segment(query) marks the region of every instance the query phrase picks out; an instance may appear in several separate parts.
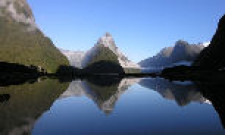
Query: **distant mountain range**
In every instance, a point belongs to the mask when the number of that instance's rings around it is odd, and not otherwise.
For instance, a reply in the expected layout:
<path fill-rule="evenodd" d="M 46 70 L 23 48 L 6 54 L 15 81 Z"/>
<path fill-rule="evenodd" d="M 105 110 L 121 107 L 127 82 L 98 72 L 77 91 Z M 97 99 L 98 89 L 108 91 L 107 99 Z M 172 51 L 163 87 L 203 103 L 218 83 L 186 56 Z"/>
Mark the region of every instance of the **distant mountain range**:
<path fill-rule="evenodd" d="M 117 64 L 123 68 L 124 69 L 139 69 L 139 65 L 129 60 L 123 53 L 119 51 L 118 47 L 117 47 L 113 38 L 110 33 L 106 33 L 105 35 L 100 38 L 99 39 L 95 45 L 91 49 L 86 52 L 68 51 L 62 50 L 61 48 L 61 52 L 69 59 L 71 65 L 76 67 L 79 68 L 85 68 L 92 65 L 92 64 L 102 62 L 110 62 L 116 64 Z"/>
<path fill-rule="evenodd" d="M 180 40 L 176 42 L 174 47 L 168 47 L 161 50 L 158 54 L 154 56 L 144 60 L 138 63 L 142 67 L 148 68 L 150 67 L 157 68 L 161 68 L 173 66 L 180 65 L 191 65 L 191 64 L 197 57 L 204 48 L 206 45 L 207 47 L 209 43 L 197 44 L 198 45 L 193 44 L 189 44 L 189 43 L 185 41 Z"/>
<path fill-rule="evenodd" d="M 56 72 L 60 65 L 69 65 L 69 63 L 65 56 L 61 54 L 61 53 L 54 45 L 51 40 L 42 33 L 38 28 L 35 21 L 32 11 L 26 1 L 27 0 L 0 0 L 0 62 L 16 63 L 21 64 L 28 66 L 32 65 L 35 66 L 40 67 L 46 70 L 47 72 L 52 73 Z"/>
<path fill-rule="evenodd" d="M 87 52 L 80 51 L 76 51 L 66 50 L 60 49 L 61 52 L 66 56 L 70 63 L 70 65 L 81 69 L 82 67 L 82 62 L 86 53 Z"/>

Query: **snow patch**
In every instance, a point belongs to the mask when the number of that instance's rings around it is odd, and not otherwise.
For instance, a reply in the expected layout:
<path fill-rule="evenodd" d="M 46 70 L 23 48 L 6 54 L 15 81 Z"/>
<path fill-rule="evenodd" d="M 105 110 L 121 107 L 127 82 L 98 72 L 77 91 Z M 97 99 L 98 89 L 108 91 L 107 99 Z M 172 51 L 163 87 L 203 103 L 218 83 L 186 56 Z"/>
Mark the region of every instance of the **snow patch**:
<path fill-rule="evenodd" d="M 204 48 L 205 47 L 208 47 L 210 44 L 210 42 L 207 42 L 203 43 Z"/>

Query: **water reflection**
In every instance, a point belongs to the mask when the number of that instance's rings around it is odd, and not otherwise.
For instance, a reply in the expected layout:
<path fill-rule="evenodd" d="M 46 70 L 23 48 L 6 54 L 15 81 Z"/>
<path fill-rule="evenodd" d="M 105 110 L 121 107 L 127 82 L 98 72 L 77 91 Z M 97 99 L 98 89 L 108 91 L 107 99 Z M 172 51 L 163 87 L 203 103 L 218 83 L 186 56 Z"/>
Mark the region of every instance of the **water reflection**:
<path fill-rule="evenodd" d="M 138 83 L 142 86 L 151 89 L 149 90 L 154 90 L 159 93 L 163 97 L 170 100 L 175 100 L 176 102 L 179 106 L 183 106 L 187 105 L 192 102 L 206 103 L 209 101 L 205 98 L 204 98 L 202 94 L 198 89 L 194 83 L 186 81 L 187 82 L 171 82 L 167 80 L 161 78 L 157 78 L 151 79 L 153 78 L 149 78 L 147 79 L 143 79 Z"/>
<path fill-rule="evenodd" d="M 160 94 L 166 99 L 175 100 L 178 105 L 180 106 L 184 106 L 190 104 L 191 102 L 195 102 L 212 104 L 215 109 L 219 115 L 224 128 L 225 128 L 225 91 L 224 93 L 225 88 L 225 84 L 220 82 L 188 82 L 190 81 L 182 82 L 176 82 L 178 81 L 171 82 L 167 80 L 161 78 L 151 79 L 153 78 L 149 78 L 147 79 L 143 79 L 138 83 L 142 86 L 156 91 Z"/>
<path fill-rule="evenodd" d="M 32 83 L 34 84 L 26 83 L 21 85 L 17 85 L 5 87 L 0 87 L 0 121 L 1 119 L 0 126 L 0 134 L 3 135 L 17 135 L 30 134 L 34 124 L 38 117 L 40 117 L 43 113 L 49 109 L 54 101 L 65 91 L 68 86 L 68 83 L 66 83 L 62 84 L 57 81 L 59 80 L 53 80 L 47 79 L 38 82 Z"/>
<path fill-rule="evenodd" d="M 105 114 L 109 114 L 112 112 L 117 101 L 124 92 L 131 86 L 137 83 L 140 79 L 136 78 L 130 79 L 124 78 L 126 79 L 107 77 L 105 77 L 101 78 L 90 78 L 86 80 L 81 81 L 79 80 L 72 81 L 68 89 L 59 97 L 64 98 L 75 96 L 76 97 L 81 96 L 85 96 L 91 99 L 96 103 L 100 110 L 102 110 Z"/>
<path fill-rule="evenodd" d="M 70 83 L 68 88 L 53 105 L 50 110 L 42 115 L 35 125 L 31 133 L 35 135 L 62 134 L 79 134 L 96 134 L 100 135 L 109 134 L 189 134 L 224 134 L 220 120 L 207 97 L 201 91 L 201 87 L 190 82 L 170 82 L 166 80 L 157 78 L 153 79 L 150 78 L 146 79 L 124 78 L 126 79 L 114 78 L 90 78 L 85 80 L 76 80 Z"/>
<path fill-rule="evenodd" d="M 219 115 L 224 128 L 225 128 L 225 93 L 224 89 L 225 91 L 225 86 L 224 82 L 220 83 L 222 82 L 210 82 L 210 83 L 208 82 L 204 83 L 200 82 L 196 82 L 196 84 L 199 89 L 203 95 L 205 97 L 209 100 L 210 100 L 213 106 Z"/>
<path fill-rule="evenodd" d="M 36 135 L 63 134 L 111 134 L 109 133 L 120 134 L 122 133 L 127 134 L 159 134 L 165 134 L 169 133 L 174 134 L 182 134 L 185 132 L 188 134 L 200 133 L 217 134 L 221 134 L 225 133 L 221 128 L 222 127 L 220 122 L 225 123 L 224 92 L 225 84 L 212 83 L 170 82 L 166 80 L 158 78 L 148 78 L 144 79 L 134 78 L 126 78 L 100 77 L 98 78 L 91 78 L 83 80 L 75 80 L 71 82 L 67 82 L 61 83 L 57 80 L 51 79 L 40 79 L 32 84 L 28 83 L 16 86 L 0 87 L 0 134 L 4 135 L 13 134 L 32 134 Z M 212 104 L 215 109 L 212 108 Z"/>

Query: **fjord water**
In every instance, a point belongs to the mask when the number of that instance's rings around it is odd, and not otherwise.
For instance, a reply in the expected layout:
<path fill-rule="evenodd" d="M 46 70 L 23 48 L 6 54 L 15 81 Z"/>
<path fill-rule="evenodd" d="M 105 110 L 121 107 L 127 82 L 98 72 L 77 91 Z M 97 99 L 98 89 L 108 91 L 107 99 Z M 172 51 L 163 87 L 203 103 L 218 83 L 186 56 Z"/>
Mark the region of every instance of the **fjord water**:
<path fill-rule="evenodd" d="M 123 79 L 115 78 L 91 78 L 86 80 L 75 80 L 71 82 L 62 82 L 52 79 L 41 79 L 37 82 L 28 83 L 21 85 L 5 87 L 0 87 L 0 116 L 1 120 L 0 127 L 0 134 L 6 135 L 9 134 L 55 135 L 87 135 L 92 134 L 96 135 L 138 134 L 189 134 L 213 134 L 225 134 L 222 122 L 218 113 L 208 99 L 204 97 L 197 86 L 190 82 L 170 82 L 166 80 L 158 78 L 144 78 L 146 79 L 128 78 Z"/>

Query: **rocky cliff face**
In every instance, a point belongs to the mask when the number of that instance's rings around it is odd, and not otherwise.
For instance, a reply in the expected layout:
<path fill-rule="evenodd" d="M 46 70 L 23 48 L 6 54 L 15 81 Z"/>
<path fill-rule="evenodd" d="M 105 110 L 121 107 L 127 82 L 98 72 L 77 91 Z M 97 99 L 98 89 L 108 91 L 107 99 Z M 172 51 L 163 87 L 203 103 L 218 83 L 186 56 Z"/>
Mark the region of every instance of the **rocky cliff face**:
<path fill-rule="evenodd" d="M 174 47 L 168 47 L 163 49 L 155 56 L 149 58 L 140 62 L 139 65 L 143 67 L 165 67 L 177 65 L 181 64 L 182 65 L 190 65 L 196 58 L 207 44 L 205 43 L 196 45 L 192 44 L 189 44 L 189 43 L 185 41 L 180 40 L 176 42 Z"/>
<path fill-rule="evenodd" d="M 213 70 L 213 69 L 217 70 L 220 69 L 224 69 L 225 67 L 225 52 L 224 54 L 225 48 L 225 15 L 220 19 L 219 23 L 218 28 L 214 36 L 213 37 L 211 42 L 210 45 L 203 50 L 193 64 L 194 66 L 198 66 L 202 68 L 203 69 L 209 69 Z"/>
<path fill-rule="evenodd" d="M 69 63 L 65 56 L 55 47 L 51 40 L 42 33 L 37 27 L 32 11 L 26 1 L 27 0 L 0 0 L 0 62 L 16 63 L 29 66 L 30 65 L 41 67 L 50 73 L 56 72 L 60 65 L 69 65 Z"/>

